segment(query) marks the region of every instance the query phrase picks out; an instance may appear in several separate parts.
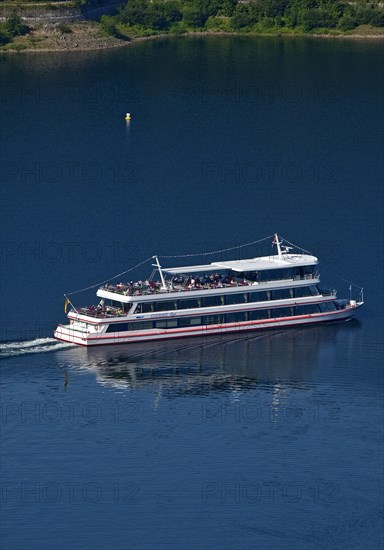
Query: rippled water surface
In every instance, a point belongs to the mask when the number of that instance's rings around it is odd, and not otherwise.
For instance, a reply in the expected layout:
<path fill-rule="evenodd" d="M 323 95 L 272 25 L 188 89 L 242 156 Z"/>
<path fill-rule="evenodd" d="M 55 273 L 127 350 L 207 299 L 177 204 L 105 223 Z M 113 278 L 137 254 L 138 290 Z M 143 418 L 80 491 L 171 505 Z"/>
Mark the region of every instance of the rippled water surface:
<path fill-rule="evenodd" d="M 2 549 L 63 550 L 295 549 L 302 550 L 381 548 L 383 503 L 382 176 L 382 63 L 380 46 L 373 42 L 223 38 L 149 42 L 112 52 L 10 56 L 1 58 L 2 94 L 2 243 L 1 428 Z M 53 325 L 64 321 L 63 294 L 103 280 L 154 254 L 202 253 L 227 248 L 277 232 L 319 256 L 323 286 L 339 289 L 339 297 L 349 297 L 349 281 L 365 287 L 365 304 L 354 321 L 334 325 L 147 344 L 86 349 L 54 341 Z M 76 306 L 95 302 L 93 289 L 71 296 Z M 129 127 L 124 120 L 126 110 L 133 114 Z M 147 277 L 144 269 L 133 276 Z"/>

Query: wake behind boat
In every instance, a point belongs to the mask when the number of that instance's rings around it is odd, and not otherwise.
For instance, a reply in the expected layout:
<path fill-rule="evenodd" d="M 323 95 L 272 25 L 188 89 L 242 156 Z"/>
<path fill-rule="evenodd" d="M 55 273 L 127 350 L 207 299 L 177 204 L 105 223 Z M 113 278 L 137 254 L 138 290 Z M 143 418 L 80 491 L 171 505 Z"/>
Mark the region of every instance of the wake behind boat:
<path fill-rule="evenodd" d="M 65 325 L 59 324 L 54 333 L 56 339 L 85 346 L 139 342 L 285 327 L 325 322 L 349 320 L 363 304 L 362 288 L 359 302 L 351 299 L 337 300 L 336 290 L 323 290 L 319 287 L 320 277 L 317 269 L 318 259 L 300 248 L 295 253 L 287 240 L 280 240 L 276 233 L 272 243 L 275 248 L 275 254 L 241 260 L 219 261 L 206 264 L 165 268 L 161 267 L 158 257 L 154 257 L 158 281 L 152 276 L 145 281 L 101 285 L 96 293 L 100 300 L 97 306 L 77 308 L 66 298 L 66 305 L 72 305 L 68 314 L 69 324 Z"/>

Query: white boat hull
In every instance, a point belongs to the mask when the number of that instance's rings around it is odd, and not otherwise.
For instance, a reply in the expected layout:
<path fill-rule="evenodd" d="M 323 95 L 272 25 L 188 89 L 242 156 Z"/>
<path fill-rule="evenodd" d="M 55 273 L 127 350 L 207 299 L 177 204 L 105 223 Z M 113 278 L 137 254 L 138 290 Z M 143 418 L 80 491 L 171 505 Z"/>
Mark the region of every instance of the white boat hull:
<path fill-rule="evenodd" d="M 92 346 L 153 341 L 196 336 L 205 336 L 217 334 L 246 332 L 247 331 L 289 327 L 303 325 L 341 321 L 346 321 L 352 318 L 362 304 L 358 302 L 356 306 L 330 312 L 267 319 L 255 321 L 246 321 L 242 322 L 167 329 L 151 329 L 117 333 L 102 333 L 82 331 L 73 329 L 71 325 L 59 325 L 54 333 L 55 339 L 83 346 Z"/>

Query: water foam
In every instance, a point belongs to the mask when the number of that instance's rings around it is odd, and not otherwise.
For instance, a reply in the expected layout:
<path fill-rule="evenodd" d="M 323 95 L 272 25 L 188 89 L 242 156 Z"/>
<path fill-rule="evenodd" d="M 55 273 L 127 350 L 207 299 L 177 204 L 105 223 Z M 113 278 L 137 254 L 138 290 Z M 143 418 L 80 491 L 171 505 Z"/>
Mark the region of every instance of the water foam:
<path fill-rule="evenodd" d="M 4 359 L 17 356 L 36 353 L 53 352 L 74 346 L 72 344 L 60 342 L 53 338 L 38 338 L 30 341 L 17 341 L 1 343 L 0 346 L 0 359 Z"/>

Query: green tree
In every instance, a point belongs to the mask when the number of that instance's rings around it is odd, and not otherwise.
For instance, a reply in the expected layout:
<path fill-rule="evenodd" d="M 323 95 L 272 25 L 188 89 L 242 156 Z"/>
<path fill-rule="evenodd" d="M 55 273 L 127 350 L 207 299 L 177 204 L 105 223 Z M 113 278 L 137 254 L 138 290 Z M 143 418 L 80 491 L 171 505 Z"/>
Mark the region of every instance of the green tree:
<path fill-rule="evenodd" d="M 5 24 L 5 32 L 11 37 L 19 36 L 24 35 L 28 33 L 30 29 L 27 24 L 23 22 L 20 16 L 16 15 L 12 15 L 12 16 L 8 18 Z"/>
<path fill-rule="evenodd" d="M 340 19 L 337 26 L 341 30 L 346 31 L 354 29 L 357 25 L 357 24 L 354 18 L 351 14 L 345 13 Z"/>
<path fill-rule="evenodd" d="M 309 10 L 316 8 L 317 4 L 317 0 L 290 0 L 286 7 L 284 15 L 284 19 L 287 25 L 288 26 L 293 28 L 301 24 L 301 20 L 304 14 Z"/>
<path fill-rule="evenodd" d="M 371 20 L 371 24 L 378 27 L 384 27 L 384 10 L 382 9 L 376 9 Z"/>
<path fill-rule="evenodd" d="M 103 15 L 100 19 L 100 24 L 103 31 L 108 35 L 113 36 L 117 38 L 121 36 L 116 26 L 115 18 L 111 16 L 105 15 Z"/>
<path fill-rule="evenodd" d="M 119 16 L 119 20 L 124 23 L 130 25 L 144 25 L 148 9 L 148 0 L 130 0 L 120 11 Z"/>
<path fill-rule="evenodd" d="M 163 12 L 166 18 L 172 23 L 179 22 L 182 18 L 182 6 L 180 2 L 171 0 L 167 0 L 163 5 Z"/>
<path fill-rule="evenodd" d="M 222 15 L 228 17 L 232 17 L 234 13 L 236 7 L 238 3 L 238 0 L 222 0 L 218 11 L 218 15 Z"/>
<path fill-rule="evenodd" d="M 187 6 L 183 11 L 183 19 L 188 26 L 202 28 L 205 24 L 208 18 L 207 14 L 199 8 L 194 6 Z"/>
<path fill-rule="evenodd" d="M 318 8 L 320 9 L 306 10 L 300 16 L 299 22 L 305 30 L 311 30 L 315 28 L 319 28 L 334 27 L 337 23 L 337 19 L 330 13 L 327 10 Z"/>
<path fill-rule="evenodd" d="M 244 29 L 253 25 L 258 21 L 258 17 L 254 2 L 251 2 L 246 4 L 244 3 L 238 4 L 231 19 L 231 25 L 234 30 Z"/>
<path fill-rule="evenodd" d="M 282 16 L 285 12 L 285 10 L 290 0 L 259 0 L 257 3 L 257 7 L 259 12 L 262 17 L 274 18 L 278 16 Z"/>
<path fill-rule="evenodd" d="M 167 30 L 171 24 L 181 20 L 183 15 L 179 9 L 179 5 L 177 2 L 167 1 L 154 1 L 149 4 L 147 8 L 144 20 L 145 22 L 145 26 L 158 30 Z"/>
<path fill-rule="evenodd" d="M 4 31 L 0 30 L 0 46 L 4 45 L 8 43 L 9 43 L 10 39 L 9 37 Z"/>

